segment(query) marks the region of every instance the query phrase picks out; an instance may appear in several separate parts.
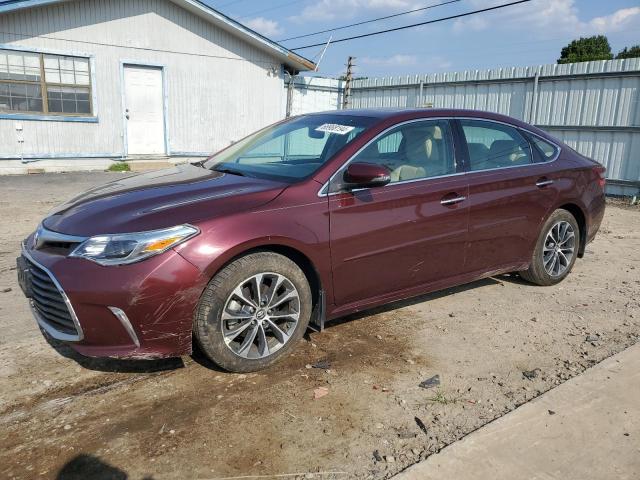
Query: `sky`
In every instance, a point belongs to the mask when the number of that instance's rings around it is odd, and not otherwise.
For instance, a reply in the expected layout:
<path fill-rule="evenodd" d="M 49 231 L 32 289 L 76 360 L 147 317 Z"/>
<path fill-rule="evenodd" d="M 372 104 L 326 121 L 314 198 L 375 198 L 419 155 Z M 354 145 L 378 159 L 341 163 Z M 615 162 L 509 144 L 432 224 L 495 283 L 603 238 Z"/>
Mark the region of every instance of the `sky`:
<path fill-rule="evenodd" d="M 321 63 L 317 75 L 332 77 L 344 74 L 348 55 L 356 57 L 354 73 L 358 76 L 394 76 L 555 63 L 563 46 L 581 36 L 603 34 L 608 37 L 614 54 L 626 46 L 640 44 L 640 5 L 637 0 L 533 0 L 526 3 L 467 17 L 376 36 L 330 45 Z M 335 39 L 436 19 L 506 3 L 514 0 L 460 0 L 423 11 L 339 31 L 286 41 L 280 40 L 445 2 L 449 0 L 204 0 L 211 6 L 289 48 L 304 46 L 328 41 L 331 35 Z M 296 51 L 310 59 L 317 60 L 323 46 Z"/>

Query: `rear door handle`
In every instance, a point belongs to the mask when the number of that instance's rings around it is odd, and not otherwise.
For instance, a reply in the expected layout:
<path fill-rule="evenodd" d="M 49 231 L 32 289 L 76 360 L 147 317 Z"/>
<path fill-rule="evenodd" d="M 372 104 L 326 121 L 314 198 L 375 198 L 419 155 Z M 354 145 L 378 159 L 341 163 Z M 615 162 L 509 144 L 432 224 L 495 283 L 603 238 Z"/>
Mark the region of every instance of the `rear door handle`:
<path fill-rule="evenodd" d="M 545 178 L 541 178 L 536 182 L 536 186 L 540 188 L 542 188 L 546 186 L 551 185 L 554 183 L 554 180 L 547 179 Z"/>
<path fill-rule="evenodd" d="M 445 206 L 452 205 L 462 202 L 466 200 L 466 196 L 460 196 L 452 197 L 444 196 L 440 203 Z"/>

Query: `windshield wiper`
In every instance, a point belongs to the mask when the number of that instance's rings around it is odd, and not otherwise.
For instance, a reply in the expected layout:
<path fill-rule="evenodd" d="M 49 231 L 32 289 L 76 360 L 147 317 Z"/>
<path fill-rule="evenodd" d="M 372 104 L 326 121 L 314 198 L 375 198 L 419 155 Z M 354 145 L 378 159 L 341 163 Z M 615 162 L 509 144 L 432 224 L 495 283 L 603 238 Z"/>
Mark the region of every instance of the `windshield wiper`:
<path fill-rule="evenodd" d="M 247 175 L 246 173 L 240 170 L 229 167 L 224 166 L 220 166 L 212 169 L 213 170 L 222 173 L 226 173 L 234 175 L 246 177 Z"/>

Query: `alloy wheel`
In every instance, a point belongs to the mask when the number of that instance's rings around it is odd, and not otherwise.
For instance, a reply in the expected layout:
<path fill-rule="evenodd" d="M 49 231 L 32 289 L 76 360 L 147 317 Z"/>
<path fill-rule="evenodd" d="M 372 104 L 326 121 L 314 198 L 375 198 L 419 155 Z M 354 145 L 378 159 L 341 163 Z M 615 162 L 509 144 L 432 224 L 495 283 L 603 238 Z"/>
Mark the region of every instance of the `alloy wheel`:
<path fill-rule="evenodd" d="M 231 351 L 242 358 L 253 359 L 265 358 L 279 350 L 289 341 L 294 332 L 300 318 L 300 299 L 297 289 L 290 280 L 281 274 L 266 272 L 252 276 L 240 283 L 232 292 L 226 302 L 221 316 L 222 328 L 225 343 Z"/>
<path fill-rule="evenodd" d="M 575 232 L 573 227 L 568 221 L 560 221 L 552 226 L 545 239 L 543 250 L 543 263 L 545 271 L 552 277 L 558 277 L 564 274 L 571 264 L 575 251 Z"/>

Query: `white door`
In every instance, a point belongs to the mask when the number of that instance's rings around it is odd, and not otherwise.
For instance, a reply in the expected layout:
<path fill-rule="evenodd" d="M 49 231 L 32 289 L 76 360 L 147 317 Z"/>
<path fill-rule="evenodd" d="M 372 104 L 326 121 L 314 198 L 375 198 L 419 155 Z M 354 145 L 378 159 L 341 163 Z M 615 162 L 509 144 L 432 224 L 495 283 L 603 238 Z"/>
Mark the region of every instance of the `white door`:
<path fill-rule="evenodd" d="M 165 154 L 165 132 L 163 102 L 163 88 L 162 69 L 128 65 L 124 67 L 125 113 L 127 132 L 128 155 L 156 155 Z"/>

